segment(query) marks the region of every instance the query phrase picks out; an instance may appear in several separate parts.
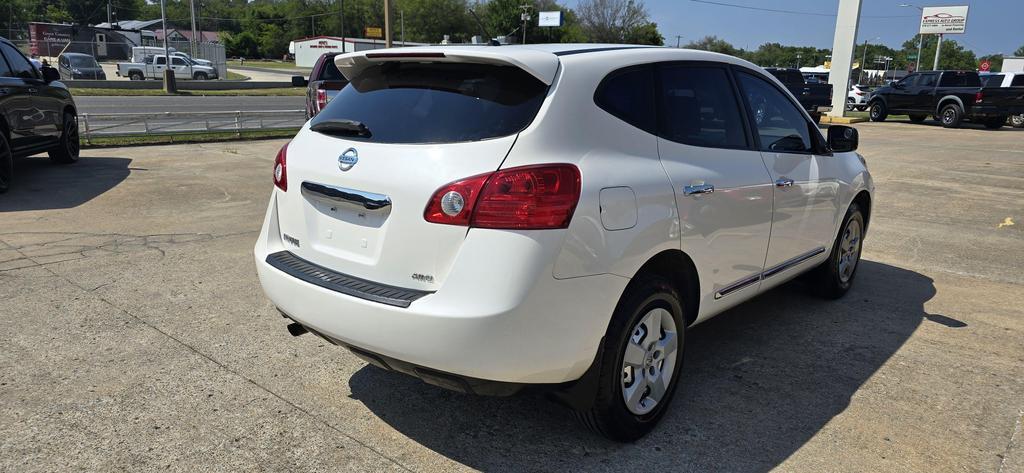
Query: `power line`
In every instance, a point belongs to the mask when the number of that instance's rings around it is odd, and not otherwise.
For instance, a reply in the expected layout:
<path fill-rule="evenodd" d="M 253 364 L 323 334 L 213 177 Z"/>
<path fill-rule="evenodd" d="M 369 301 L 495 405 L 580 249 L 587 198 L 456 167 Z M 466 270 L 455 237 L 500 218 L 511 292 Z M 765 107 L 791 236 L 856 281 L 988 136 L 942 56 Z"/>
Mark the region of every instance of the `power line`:
<path fill-rule="evenodd" d="M 746 5 L 706 0 L 690 0 L 693 2 L 721 6 L 765 12 L 800 15 L 826 17 L 836 17 L 836 14 L 797 11 L 757 7 Z M 910 16 L 908 15 L 861 15 L 861 18 L 917 18 L 917 15 Z"/>

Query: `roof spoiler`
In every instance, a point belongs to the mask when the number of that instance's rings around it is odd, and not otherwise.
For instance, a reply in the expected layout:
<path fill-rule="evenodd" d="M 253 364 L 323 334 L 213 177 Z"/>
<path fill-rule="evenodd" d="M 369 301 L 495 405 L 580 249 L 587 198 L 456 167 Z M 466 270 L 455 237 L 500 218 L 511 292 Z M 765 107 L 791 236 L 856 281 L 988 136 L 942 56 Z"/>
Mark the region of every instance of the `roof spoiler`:
<path fill-rule="evenodd" d="M 488 64 L 518 67 L 547 85 L 551 85 L 559 65 L 559 58 L 553 54 L 541 51 L 527 50 L 517 50 L 513 54 L 501 53 L 496 49 L 484 48 L 460 49 L 415 47 L 386 50 L 374 50 L 342 54 L 335 57 L 335 64 L 346 79 L 351 80 L 363 70 L 375 64 L 394 61 L 407 62 L 436 62 Z"/>

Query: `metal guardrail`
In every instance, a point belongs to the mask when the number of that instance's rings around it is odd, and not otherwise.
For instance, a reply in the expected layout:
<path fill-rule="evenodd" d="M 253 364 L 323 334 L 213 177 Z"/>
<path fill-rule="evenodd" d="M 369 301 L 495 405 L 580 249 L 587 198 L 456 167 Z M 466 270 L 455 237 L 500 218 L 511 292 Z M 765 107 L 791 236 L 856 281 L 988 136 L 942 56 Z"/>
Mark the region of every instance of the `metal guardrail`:
<path fill-rule="evenodd" d="M 301 110 L 276 110 L 274 111 L 234 111 L 135 113 L 84 113 L 79 115 L 79 132 L 88 144 L 93 137 L 210 132 L 236 132 L 262 130 L 297 128 L 305 123 L 305 112 Z"/>

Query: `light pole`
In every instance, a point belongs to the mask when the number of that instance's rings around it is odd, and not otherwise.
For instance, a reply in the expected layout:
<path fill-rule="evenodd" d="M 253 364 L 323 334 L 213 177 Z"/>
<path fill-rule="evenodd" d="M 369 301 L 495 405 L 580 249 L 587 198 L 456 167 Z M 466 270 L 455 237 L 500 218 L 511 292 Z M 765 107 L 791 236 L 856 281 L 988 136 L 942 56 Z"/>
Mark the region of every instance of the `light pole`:
<path fill-rule="evenodd" d="M 676 35 L 677 41 L 677 45 L 676 47 L 677 49 L 681 47 L 681 38 L 684 36 L 682 35 Z"/>
<path fill-rule="evenodd" d="M 923 44 L 923 37 L 924 35 L 919 32 L 918 34 L 919 38 L 919 46 L 916 61 L 915 73 L 920 71 L 920 60 L 922 52 Z M 923 8 L 912 4 L 905 4 L 900 4 L 900 7 L 913 7 L 919 9 L 923 14 Z"/>
<path fill-rule="evenodd" d="M 802 53 L 798 53 L 796 54 L 797 62 L 796 68 L 799 69 L 800 67 L 800 61 L 802 57 Z"/>

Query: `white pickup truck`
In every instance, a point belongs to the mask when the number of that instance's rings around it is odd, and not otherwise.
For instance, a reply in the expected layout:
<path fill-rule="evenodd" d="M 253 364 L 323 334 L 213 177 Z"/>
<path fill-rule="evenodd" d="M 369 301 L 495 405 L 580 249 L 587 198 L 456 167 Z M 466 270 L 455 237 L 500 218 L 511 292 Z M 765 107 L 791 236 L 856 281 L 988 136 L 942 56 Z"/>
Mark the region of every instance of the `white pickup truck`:
<path fill-rule="evenodd" d="M 161 79 L 166 68 L 166 59 L 164 55 L 153 55 L 145 58 L 145 62 L 117 63 L 117 76 L 127 77 L 132 80 Z M 190 79 L 199 80 L 218 79 L 218 74 L 216 68 L 200 65 L 183 57 L 171 55 L 171 67 L 176 79 Z"/>

